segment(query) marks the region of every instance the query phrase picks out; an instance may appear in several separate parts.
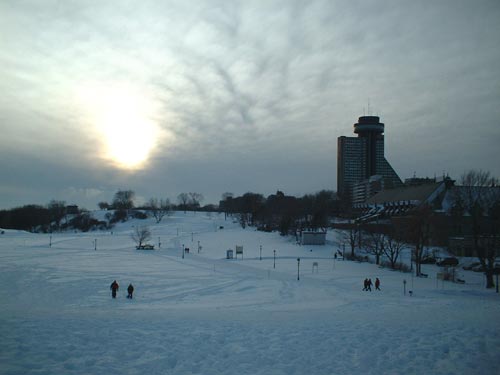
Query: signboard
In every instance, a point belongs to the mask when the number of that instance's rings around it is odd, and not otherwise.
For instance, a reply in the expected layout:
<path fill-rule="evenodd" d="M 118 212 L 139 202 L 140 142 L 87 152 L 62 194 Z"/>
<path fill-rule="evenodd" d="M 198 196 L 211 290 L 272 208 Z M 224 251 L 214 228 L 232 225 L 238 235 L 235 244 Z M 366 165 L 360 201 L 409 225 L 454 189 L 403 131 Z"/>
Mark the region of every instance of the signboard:
<path fill-rule="evenodd" d="M 303 231 L 302 231 L 301 234 L 301 244 L 304 245 L 325 245 L 326 241 L 326 232 Z"/>
<path fill-rule="evenodd" d="M 243 256 L 243 246 L 236 246 L 236 259 L 239 253 L 240 255 L 241 253 L 242 258 Z"/>

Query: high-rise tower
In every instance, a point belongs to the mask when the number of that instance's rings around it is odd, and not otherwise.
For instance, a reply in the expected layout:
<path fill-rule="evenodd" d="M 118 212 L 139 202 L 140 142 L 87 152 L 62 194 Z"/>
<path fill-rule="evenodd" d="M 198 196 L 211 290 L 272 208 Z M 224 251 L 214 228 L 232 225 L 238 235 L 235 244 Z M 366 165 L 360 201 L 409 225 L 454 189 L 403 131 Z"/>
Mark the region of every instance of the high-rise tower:
<path fill-rule="evenodd" d="M 401 180 L 384 156 L 384 124 L 380 122 L 379 116 L 361 116 L 354 125 L 354 132 L 359 137 L 348 137 L 342 136 L 338 138 L 337 177 L 337 191 L 344 199 L 351 200 L 352 192 L 353 185 L 369 178 L 375 175 L 381 175 L 383 179 L 385 188 L 397 187 L 403 184 Z"/>

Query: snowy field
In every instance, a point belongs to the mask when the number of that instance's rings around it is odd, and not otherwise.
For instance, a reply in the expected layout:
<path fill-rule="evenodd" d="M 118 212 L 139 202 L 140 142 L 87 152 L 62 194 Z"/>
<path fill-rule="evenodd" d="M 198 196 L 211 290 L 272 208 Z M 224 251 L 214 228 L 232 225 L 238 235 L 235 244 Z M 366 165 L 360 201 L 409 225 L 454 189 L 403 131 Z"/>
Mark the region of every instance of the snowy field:
<path fill-rule="evenodd" d="M 422 266 L 428 279 L 413 278 L 408 274 L 382 269 L 373 264 L 333 260 L 333 250 L 338 248 L 334 233 L 329 233 L 327 246 L 297 246 L 293 238 L 284 238 L 275 233 L 258 232 L 251 228 L 243 229 L 222 215 L 180 212 L 166 218 L 158 226 L 153 220 L 133 221 L 118 225 L 112 232 L 39 234 L 6 230 L 0 237 L 0 374 L 306 374 L 500 374 L 500 296 L 493 290 L 485 290 L 483 275 L 463 270 L 458 277 L 466 280 L 465 284 L 437 281 L 435 265 Z M 138 251 L 130 237 L 134 225 L 148 224 L 153 233 L 154 251 Z M 362 284 L 365 277 L 381 279 L 381 291 L 363 292 Z M 243 259 L 225 260 L 226 249 L 244 246 Z M 120 285 L 117 299 L 112 300 L 109 287 L 115 278 Z M 135 287 L 134 300 L 126 299 L 126 287 L 131 282 Z M 182 245 L 191 249 L 182 259 Z M 274 269 L 273 249 L 277 253 Z M 402 291 L 406 279 L 406 296 Z M 319 267 L 313 273 L 313 262 Z"/>

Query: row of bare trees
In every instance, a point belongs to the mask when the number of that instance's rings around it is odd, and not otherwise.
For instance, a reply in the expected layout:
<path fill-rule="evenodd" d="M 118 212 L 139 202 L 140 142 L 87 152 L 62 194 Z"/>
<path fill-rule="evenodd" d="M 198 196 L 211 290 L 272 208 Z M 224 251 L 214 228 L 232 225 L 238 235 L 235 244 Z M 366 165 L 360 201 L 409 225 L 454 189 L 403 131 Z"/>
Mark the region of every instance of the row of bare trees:
<path fill-rule="evenodd" d="M 300 197 L 290 196 L 279 190 L 276 193 L 265 197 L 261 194 L 248 192 L 240 196 L 234 196 L 230 193 L 224 193 L 219 204 L 219 209 L 227 215 L 232 215 L 237 217 L 244 228 L 246 225 L 255 226 L 261 229 L 268 230 L 278 230 L 283 235 L 294 233 L 297 229 L 304 228 L 317 229 L 329 226 L 329 217 L 334 216 L 338 209 L 339 202 L 336 194 L 332 191 L 323 190 L 314 194 L 310 194 Z"/>
<path fill-rule="evenodd" d="M 389 233 L 373 232 L 361 232 L 360 227 L 356 225 L 352 225 L 348 228 L 341 231 L 341 241 L 349 246 L 350 250 L 350 255 L 348 256 L 352 259 L 356 258 L 355 249 L 358 248 L 364 248 L 367 253 L 375 257 L 375 263 L 380 266 L 381 262 L 381 258 L 385 256 L 391 268 L 396 269 L 403 250 L 410 248 L 398 231 L 392 229 Z"/>
<path fill-rule="evenodd" d="M 201 203 L 203 200 L 203 195 L 195 192 L 188 193 L 180 193 L 177 198 L 178 204 L 177 208 L 168 198 L 150 198 L 145 204 L 140 207 L 148 212 L 149 215 L 155 218 L 158 224 L 166 215 L 167 216 L 176 208 L 186 211 L 187 210 L 196 210 L 200 208 Z M 119 190 L 115 193 L 111 204 L 102 201 L 97 205 L 102 209 L 111 209 L 115 210 L 114 221 L 122 221 L 127 219 L 129 215 L 129 211 L 135 208 L 134 202 L 136 195 L 134 191 L 130 190 Z"/>
<path fill-rule="evenodd" d="M 178 195 L 177 199 L 179 204 L 179 208 L 185 211 L 187 210 L 191 210 L 195 211 L 199 209 L 204 198 L 202 194 L 194 192 L 191 192 L 187 193 L 182 193 Z"/>

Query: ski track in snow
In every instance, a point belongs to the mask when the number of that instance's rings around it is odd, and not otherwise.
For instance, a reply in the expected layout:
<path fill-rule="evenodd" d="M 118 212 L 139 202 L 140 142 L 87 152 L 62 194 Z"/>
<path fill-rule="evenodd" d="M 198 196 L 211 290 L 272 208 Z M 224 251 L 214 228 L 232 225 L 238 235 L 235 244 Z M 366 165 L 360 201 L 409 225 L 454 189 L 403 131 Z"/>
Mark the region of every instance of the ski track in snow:
<path fill-rule="evenodd" d="M 433 279 L 412 279 L 410 275 L 378 269 L 375 265 L 332 261 L 332 246 L 309 248 L 297 246 L 287 238 L 240 228 L 219 218 L 178 213 L 158 225 L 151 224 L 156 237 L 161 236 L 162 247 L 155 251 L 135 251 L 130 239 L 131 222 L 118 226 L 113 233 L 53 234 L 50 249 L 48 236 L 9 232 L 0 239 L 0 374 L 373 374 L 497 374 L 500 366 L 499 296 L 481 288 L 481 274 L 465 273 L 470 282 L 464 285 L 437 282 Z M 382 277 L 382 292 L 361 292 L 363 277 Z M 244 259 L 224 260 L 225 250 L 237 244 L 244 245 Z M 114 278 L 121 284 L 117 300 L 110 299 L 109 285 Z M 124 293 L 129 281 L 136 286 L 135 299 L 127 300 Z M 414 292 L 414 297 L 402 296 L 402 279 Z M 191 248 L 191 253 L 181 258 L 182 243 Z M 301 258 L 300 281 L 296 281 L 297 257 Z M 273 268 L 272 249 L 277 249 L 276 268 Z M 319 262 L 318 274 L 312 272 L 312 261 Z M 198 240 L 204 245 L 200 255 L 196 250 Z M 259 244 L 264 248 L 263 260 L 259 260 Z M 222 224 L 227 229 L 214 231 Z M 93 242 L 97 237 L 97 252 Z"/>

